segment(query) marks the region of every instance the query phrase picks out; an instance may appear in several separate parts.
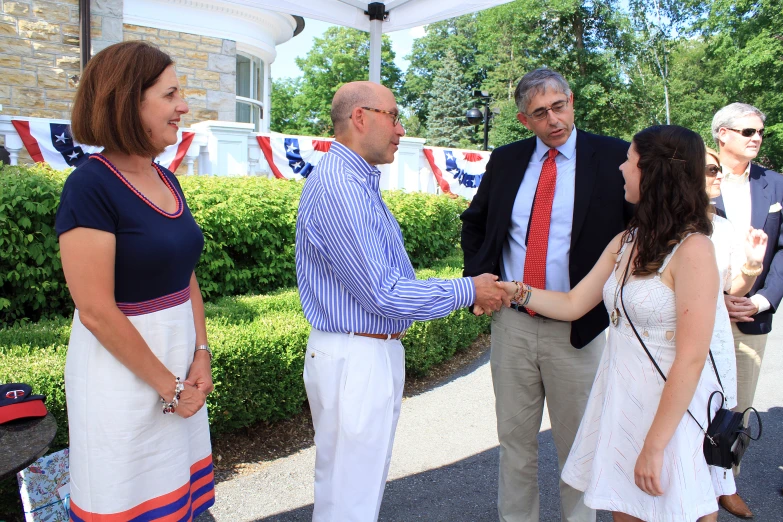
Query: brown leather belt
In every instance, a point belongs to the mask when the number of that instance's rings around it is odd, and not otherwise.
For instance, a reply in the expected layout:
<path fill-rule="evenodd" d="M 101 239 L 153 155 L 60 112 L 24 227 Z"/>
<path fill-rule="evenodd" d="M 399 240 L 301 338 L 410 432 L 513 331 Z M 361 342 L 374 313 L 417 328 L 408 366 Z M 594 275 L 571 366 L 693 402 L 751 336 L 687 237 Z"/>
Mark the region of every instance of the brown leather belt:
<path fill-rule="evenodd" d="M 384 334 L 362 333 L 354 332 L 354 335 L 359 336 L 372 338 L 376 339 L 387 340 L 399 340 L 405 335 L 405 331 L 391 334 Z"/>

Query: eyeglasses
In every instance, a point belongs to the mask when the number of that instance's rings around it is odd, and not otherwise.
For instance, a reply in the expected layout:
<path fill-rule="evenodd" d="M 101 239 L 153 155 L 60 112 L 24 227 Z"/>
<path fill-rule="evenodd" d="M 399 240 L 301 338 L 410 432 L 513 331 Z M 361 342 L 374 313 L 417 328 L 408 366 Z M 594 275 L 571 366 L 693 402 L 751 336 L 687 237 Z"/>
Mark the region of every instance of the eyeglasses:
<path fill-rule="evenodd" d="M 546 119 L 548 115 L 548 111 L 552 110 L 551 111 L 556 114 L 560 114 L 567 108 L 568 104 L 568 100 L 563 100 L 553 103 L 549 108 L 540 108 L 534 111 L 530 114 L 525 114 L 530 118 L 535 121 Z"/>
<path fill-rule="evenodd" d="M 707 166 L 706 164 L 705 170 L 706 176 L 711 177 L 717 177 L 719 173 L 722 173 L 722 166 L 720 166 L 712 164 L 708 164 Z"/>
<path fill-rule="evenodd" d="M 370 107 L 361 107 L 362 109 L 385 114 L 392 116 L 392 120 L 393 126 L 395 126 L 400 123 L 401 117 L 399 113 L 386 110 L 378 109 Z"/>
<path fill-rule="evenodd" d="M 738 129 L 730 128 L 726 127 L 727 129 L 740 134 L 744 137 L 749 138 L 753 136 L 758 132 L 759 138 L 763 138 L 765 128 L 758 129 L 752 128 Z"/>

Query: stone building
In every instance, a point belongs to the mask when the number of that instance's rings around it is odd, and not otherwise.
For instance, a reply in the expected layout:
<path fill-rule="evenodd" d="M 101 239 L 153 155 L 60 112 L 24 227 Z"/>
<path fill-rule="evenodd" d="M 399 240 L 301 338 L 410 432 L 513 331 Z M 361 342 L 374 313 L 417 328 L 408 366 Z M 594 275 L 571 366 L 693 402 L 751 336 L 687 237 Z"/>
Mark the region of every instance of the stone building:
<path fill-rule="evenodd" d="M 126 40 L 145 40 L 158 46 L 173 57 L 190 111 L 183 119 L 183 127 L 206 120 L 255 123 L 259 131 L 269 131 L 270 83 L 270 67 L 276 56 L 275 46 L 289 40 L 304 28 L 302 18 L 221 1 L 183 0 L 0 0 L 0 115 L 68 119 L 80 72 L 80 6 L 89 5 L 92 55 L 114 43 Z"/>

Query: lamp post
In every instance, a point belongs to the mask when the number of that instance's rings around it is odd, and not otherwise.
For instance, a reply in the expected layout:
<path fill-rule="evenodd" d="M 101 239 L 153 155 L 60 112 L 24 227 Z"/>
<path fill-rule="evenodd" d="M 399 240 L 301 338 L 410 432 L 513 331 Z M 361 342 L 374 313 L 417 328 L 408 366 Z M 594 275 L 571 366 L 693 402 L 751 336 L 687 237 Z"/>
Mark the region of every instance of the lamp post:
<path fill-rule="evenodd" d="M 487 91 L 473 90 L 473 96 L 479 99 L 480 102 L 483 103 L 483 111 L 475 107 L 470 109 L 466 113 L 466 117 L 470 125 L 477 125 L 483 121 L 483 150 L 488 150 L 489 114 L 489 104 L 491 97 Z"/>

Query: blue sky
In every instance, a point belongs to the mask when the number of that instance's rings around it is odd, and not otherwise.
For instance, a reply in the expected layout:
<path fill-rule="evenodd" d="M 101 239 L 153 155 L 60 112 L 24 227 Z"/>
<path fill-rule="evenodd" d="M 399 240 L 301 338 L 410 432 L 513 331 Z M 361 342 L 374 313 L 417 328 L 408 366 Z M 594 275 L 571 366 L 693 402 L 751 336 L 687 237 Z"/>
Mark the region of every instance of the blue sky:
<path fill-rule="evenodd" d="M 304 31 L 287 42 L 277 46 L 277 57 L 271 66 L 272 78 L 277 79 L 298 77 L 302 74 L 294 61 L 295 57 L 305 57 L 312 47 L 314 38 L 322 36 L 326 29 L 333 26 L 333 24 L 306 18 Z M 404 73 L 410 63 L 402 58 L 410 53 L 413 41 L 417 37 L 424 36 L 424 31 L 422 27 L 387 33 L 392 39 L 392 47 L 396 55 L 395 63 Z"/>

